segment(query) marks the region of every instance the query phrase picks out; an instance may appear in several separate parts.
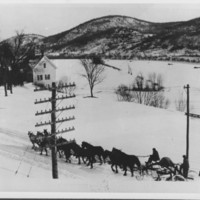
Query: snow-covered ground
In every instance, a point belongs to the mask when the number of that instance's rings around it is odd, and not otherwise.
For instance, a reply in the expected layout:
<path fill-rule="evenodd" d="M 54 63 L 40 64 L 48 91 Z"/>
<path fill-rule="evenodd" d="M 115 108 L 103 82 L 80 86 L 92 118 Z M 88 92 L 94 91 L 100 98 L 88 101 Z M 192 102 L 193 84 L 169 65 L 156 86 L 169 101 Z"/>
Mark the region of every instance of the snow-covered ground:
<path fill-rule="evenodd" d="M 122 68 L 120 72 L 107 68 L 105 72 L 106 78 L 103 83 L 95 88 L 95 95 L 99 98 L 85 98 L 89 93 L 87 82 L 79 75 L 74 78 L 70 77 L 71 81 L 76 81 L 77 87 L 76 94 L 76 98 L 60 102 L 60 106 L 74 104 L 77 109 L 64 112 L 58 117 L 70 116 L 74 115 L 76 120 L 62 124 L 59 129 L 74 126 L 75 131 L 61 135 L 69 140 L 75 138 L 79 144 L 83 141 L 87 141 L 95 145 L 100 145 L 105 149 L 111 150 L 114 147 L 118 148 L 129 154 L 140 156 L 148 155 L 152 152 L 152 148 L 156 147 L 160 154 L 160 157 L 168 156 L 176 163 L 182 162 L 182 156 L 186 150 L 186 116 L 182 113 L 177 111 L 171 107 L 167 110 L 150 107 L 133 103 L 123 102 L 117 101 L 117 97 L 114 93 L 114 89 L 121 83 L 130 84 L 138 73 L 141 72 L 145 75 L 151 72 L 162 73 L 164 78 L 164 86 L 168 87 L 167 93 L 172 103 L 180 91 L 183 91 L 183 86 L 187 84 L 191 85 L 191 102 L 197 115 L 200 95 L 200 71 L 192 68 L 197 65 L 177 63 L 169 66 L 167 62 L 139 61 L 133 61 L 129 63 L 133 72 L 133 76 L 128 75 L 128 61 L 106 61 L 111 65 Z M 35 116 L 36 110 L 50 109 L 50 104 L 46 104 L 34 105 L 35 99 L 40 99 L 51 96 L 49 92 L 33 92 L 34 88 L 32 84 L 27 84 L 23 87 L 17 87 L 13 88 L 14 94 L 4 97 L 3 88 L 0 88 L 0 186 L 1 192 L 65 192 L 77 194 L 84 194 L 78 197 L 84 197 L 86 191 L 89 196 L 95 191 L 95 197 L 100 198 L 102 194 L 107 195 L 115 193 L 121 193 L 126 197 L 126 195 L 143 194 L 151 198 L 151 193 L 180 194 L 194 194 L 198 196 L 200 185 L 200 180 L 198 176 L 200 169 L 200 150 L 199 146 L 200 138 L 200 119 L 190 119 L 190 176 L 194 176 L 194 181 L 179 182 L 153 181 L 152 176 L 146 176 L 141 180 L 138 175 L 131 177 L 129 172 L 127 177 L 124 177 L 122 172 L 115 174 L 110 170 L 110 165 L 106 164 L 102 165 L 94 164 L 94 169 L 91 169 L 84 165 L 78 165 L 76 158 L 73 159 L 71 164 L 66 164 L 64 158 L 60 159 L 58 157 L 59 180 L 52 180 L 51 169 L 51 158 L 44 155 L 40 156 L 39 153 L 31 149 L 31 145 L 27 133 L 30 130 L 35 132 L 49 127 L 35 128 L 36 121 L 37 122 L 50 120 L 50 116 Z M 80 75 L 80 67 L 73 69 Z M 139 157 L 142 163 L 148 158 Z M 56 62 L 64 65 L 65 61 L 61 60 Z M 118 198 L 123 197 L 118 195 L 111 197 Z"/>

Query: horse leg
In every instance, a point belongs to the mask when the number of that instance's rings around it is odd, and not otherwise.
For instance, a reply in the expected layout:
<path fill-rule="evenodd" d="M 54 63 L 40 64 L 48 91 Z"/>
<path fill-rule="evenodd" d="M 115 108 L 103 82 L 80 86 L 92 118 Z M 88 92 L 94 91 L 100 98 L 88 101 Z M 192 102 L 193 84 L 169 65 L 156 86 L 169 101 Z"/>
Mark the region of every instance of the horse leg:
<path fill-rule="evenodd" d="M 92 162 L 95 163 L 96 163 L 96 161 L 95 156 L 92 156 Z"/>
<path fill-rule="evenodd" d="M 86 164 L 85 159 L 84 161 L 84 156 L 81 157 L 84 164 Z"/>
<path fill-rule="evenodd" d="M 69 152 L 68 157 L 69 158 L 67 158 L 69 162 L 70 164 L 71 162 L 71 158 L 70 160 L 71 154 Z"/>
<path fill-rule="evenodd" d="M 124 176 L 128 175 L 127 174 L 127 168 L 128 167 L 124 166 Z"/>
<path fill-rule="evenodd" d="M 90 157 L 87 157 L 86 163 L 87 161 L 89 162 L 85 165 L 89 166 L 91 162 L 90 159 Z"/>
<path fill-rule="evenodd" d="M 104 164 L 102 162 L 101 155 L 98 156 L 100 161 L 100 165 Z"/>
<path fill-rule="evenodd" d="M 80 156 L 78 156 L 78 163 L 80 166 L 81 163 Z"/>
<path fill-rule="evenodd" d="M 111 168 L 114 173 L 115 171 L 113 168 L 114 164 L 111 164 Z"/>
<path fill-rule="evenodd" d="M 116 171 L 114 172 L 118 173 L 118 169 L 116 163 L 115 165 Z"/>
<path fill-rule="evenodd" d="M 87 156 L 87 158 L 85 162 L 86 166 L 89 166 L 89 164 L 91 168 L 93 168 L 93 164 L 92 160 L 93 162 L 93 157 L 91 156 Z M 82 159 L 83 159 L 83 158 L 82 157 Z M 87 163 L 87 161 L 88 161 L 88 162 Z"/>
<path fill-rule="evenodd" d="M 32 147 L 33 150 L 36 150 L 36 147 L 34 142 L 32 142 L 33 146 Z"/>
<path fill-rule="evenodd" d="M 70 161 L 69 156 L 66 156 L 66 161 L 64 162 L 70 163 Z"/>
<path fill-rule="evenodd" d="M 35 147 L 33 141 L 32 144 L 32 149 L 36 148 Z"/>
<path fill-rule="evenodd" d="M 47 148 L 45 148 L 46 156 L 48 156 L 48 153 Z"/>
<path fill-rule="evenodd" d="M 131 175 L 133 178 L 134 174 L 133 167 L 130 168 L 131 172 Z"/>
<path fill-rule="evenodd" d="M 90 167 L 92 170 L 93 166 L 93 160 L 94 158 L 92 156 L 90 163 Z"/>
<path fill-rule="evenodd" d="M 43 148 L 41 146 L 41 150 L 40 154 L 41 156 L 43 152 Z"/>
<path fill-rule="evenodd" d="M 148 167 L 147 166 L 143 166 L 145 167 L 141 169 L 141 173 L 144 175 L 145 172 L 148 176 L 149 174 Z"/>
<path fill-rule="evenodd" d="M 103 153 L 102 156 L 104 165 L 106 162 L 106 156 L 105 158 Z"/>
<path fill-rule="evenodd" d="M 66 151 L 64 151 L 66 161 L 64 162 L 68 162 L 69 160 L 69 153 Z"/>
<path fill-rule="evenodd" d="M 65 153 L 65 157 L 66 161 L 64 161 L 68 163 L 69 161 L 70 163 L 69 156 L 70 158 L 69 153 L 68 155 L 66 151 Z"/>

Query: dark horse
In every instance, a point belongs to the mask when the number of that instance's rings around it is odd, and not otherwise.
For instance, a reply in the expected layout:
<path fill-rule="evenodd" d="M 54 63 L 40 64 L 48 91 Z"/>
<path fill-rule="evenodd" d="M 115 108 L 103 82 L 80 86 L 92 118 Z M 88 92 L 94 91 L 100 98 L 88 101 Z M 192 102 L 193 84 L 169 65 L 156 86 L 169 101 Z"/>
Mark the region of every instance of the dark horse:
<path fill-rule="evenodd" d="M 50 147 L 52 139 L 48 136 L 46 134 L 46 136 L 41 132 L 38 131 L 36 135 L 29 131 L 28 133 L 30 140 L 32 143 L 33 144 L 32 149 L 36 150 L 36 144 L 38 145 L 41 151 L 40 154 L 41 154 L 41 156 L 44 149 L 46 153 L 46 155 L 48 155 L 47 148 Z"/>
<path fill-rule="evenodd" d="M 75 142 L 71 145 L 71 149 L 73 153 L 73 154 L 77 159 L 78 157 L 78 164 L 81 164 L 81 162 L 80 158 L 82 158 L 83 163 L 87 163 L 86 162 L 84 159 L 84 158 L 88 158 L 89 159 L 88 153 L 87 150 L 86 150 L 79 145 Z"/>
<path fill-rule="evenodd" d="M 72 154 L 71 152 L 72 144 L 76 141 L 70 141 L 70 142 L 66 140 L 63 138 L 59 138 L 57 141 L 57 151 L 59 152 L 59 156 L 61 159 L 61 152 L 65 152 L 64 153 L 66 160 L 66 162 L 71 162 L 70 158 Z"/>
<path fill-rule="evenodd" d="M 104 149 L 100 146 L 94 146 L 84 141 L 82 143 L 82 148 L 86 149 L 87 150 L 86 153 L 88 154 L 89 162 L 91 164 L 90 162 L 94 163 L 93 162 L 95 161 L 94 157 L 95 159 L 95 156 L 99 156 L 98 157 L 100 161 L 100 163 L 101 165 L 104 161 L 105 163 L 104 158 Z M 103 158 L 103 162 L 102 160 Z"/>
<path fill-rule="evenodd" d="M 78 164 L 81 164 L 81 162 L 80 158 L 82 158 L 82 160 L 85 164 L 85 162 L 84 158 L 86 157 L 88 158 L 89 156 L 87 154 L 87 150 L 84 149 L 77 144 L 75 140 L 73 140 L 60 146 L 59 145 L 57 146 L 61 148 L 60 149 L 64 152 L 66 160 L 66 162 L 70 162 L 72 161 L 70 159 L 71 155 L 76 156 L 74 157 L 78 158 Z"/>
<path fill-rule="evenodd" d="M 52 148 L 50 147 L 54 144 L 53 139 L 50 134 L 45 130 L 47 129 L 44 129 L 44 134 L 39 133 L 41 134 L 38 136 L 39 144 L 39 146 L 41 150 L 40 155 L 42 155 L 43 151 L 44 149 L 46 153 L 46 156 L 48 156 L 48 154 L 47 148 Z"/>
<path fill-rule="evenodd" d="M 128 166 L 131 172 L 131 176 L 135 175 L 133 173 L 135 165 L 137 166 L 140 171 L 141 169 L 141 164 L 137 156 L 133 155 L 128 155 L 123 152 L 122 151 L 115 148 L 113 148 L 111 154 L 110 153 L 111 167 L 112 171 L 116 172 L 114 173 L 118 173 L 118 171 L 117 166 L 122 167 L 124 171 L 124 176 L 128 175 L 127 174 L 127 168 Z M 115 166 L 115 170 L 113 169 L 114 165 Z"/>
<path fill-rule="evenodd" d="M 74 142 L 70 142 L 70 143 L 65 144 L 62 146 L 62 150 L 64 151 L 66 162 L 72 163 L 71 162 L 70 158 L 72 154 L 72 150 L 71 152 L 72 148 L 73 144 L 74 146 Z"/>
<path fill-rule="evenodd" d="M 61 137 L 59 137 L 56 142 L 57 144 L 57 151 L 59 154 L 59 158 L 63 157 L 62 156 L 62 152 L 64 152 L 63 148 L 65 144 L 69 143 L 65 138 Z"/>
<path fill-rule="evenodd" d="M 108 150 L 105 150 L 104 153 L 104 157 L 103 155 L 105 163 L 107 160 L 108 163 L 112 162 L 110 161 L 110 157 L 112 152 Z"/>

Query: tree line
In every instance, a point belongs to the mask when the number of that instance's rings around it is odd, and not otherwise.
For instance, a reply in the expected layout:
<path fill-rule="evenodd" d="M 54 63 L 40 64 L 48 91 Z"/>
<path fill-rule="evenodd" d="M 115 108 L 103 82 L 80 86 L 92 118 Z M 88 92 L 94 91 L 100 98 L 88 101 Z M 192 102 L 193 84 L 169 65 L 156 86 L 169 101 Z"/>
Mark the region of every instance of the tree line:
<path fill-rule="evenodd" d="M 0 85 L 4 85 L 5 96 L 9 95 L 8 94 L 7 90 L 10 90 L 10 93 L 12 93 L 13 87 L 13 85 L 23 85 L 28 68 L 29 60 L 34 58 L 35 56 L 35 45 L 34 40 L 30 39 L 29 41 L 25 42 L 25 38 L 26 36 L 23 32 L 19 32 L 17 31 L 15 36 L 9 40 L 2 41 L 0 44 Z"/>

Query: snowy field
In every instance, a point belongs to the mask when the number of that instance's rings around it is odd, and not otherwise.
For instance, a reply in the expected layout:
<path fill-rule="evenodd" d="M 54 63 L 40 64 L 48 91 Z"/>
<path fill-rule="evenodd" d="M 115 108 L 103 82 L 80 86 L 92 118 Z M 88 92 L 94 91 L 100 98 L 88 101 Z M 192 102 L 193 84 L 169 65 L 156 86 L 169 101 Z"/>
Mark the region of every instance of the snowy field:
<path fill-rule="evenodd" d="M 90 94 L 87 83 L 80 75 L 83 71 L 80 65 L 74 65 L 75 67 L 67 71 L 71 73 L 70 81 L 75 81 L 77 86 L 76 93 L 77 97 L 73 99 L 60 101 L 60 106 L 74 104 L 77 108 L 71 111 L 63 112 L 60 117 L 70 116 L 74 115 L 76 119 L 70 122 L 62 124 L 59 129 L 74 126 L 76 131 L 63 134 L 66 139 L 71 139 L 75 138 L 79 144 L 83 141 L 87 141 L 94 145 L 100 145 L 105 149 L 111 150 L 115 147 L 129 154 L 140 156 L 150 155 L 154 146 L 159 152 L 161 157 L 168 156 L 176 163 L 182 163 L 182 156 L 186 151 L 186 116 L 181 112 L 174 110 L 174 101 L 180 92 L 186 93 L 183 89 L 184 85 L 190 84 L 191 88 L 191 102 L 193 111 L 197 114 L 200 114 L 200 69 L 193 69 L 196 64 L 175 63 L 169 66 L 167 62 L 139 61 L 105 61 L 109 64 L 121 68 L 121 72 L 108 68 L 105 70 L 105 81 L 94 89 L 96 98 L 84 98 Z M 45 192 L 62 192 L 61 195 L 66 193 L 73 195 L 82 194 L 77 197 L 83 197 L 94 194 L 96 198 L 105 197 L 115 198 L 130 197 L 140 197 L 156 198 L 158 194 L 173 196 L 179 194 L 179 198 L 183 197 L 186 198 L 190 195 L 194 198 L 199 197 L 200 187 L 200 180 L 198 176 L 200 169 L 200 150 L 199 146 L 200 138 L 200 119 L 190 119 L 190 176 L 194 177 L 194 181 L 178 182 L 154 181 L 151 176 L 145 176 L 142 181 L 138 176 L 131 177 L 129 172 L 125 178 L 122 171 L 118 174 L 114 174 L 107 163 L 103 165 L 95 164 L 93 170 L 84 165 L 78 165 L 76 159 L 73 159 L 71 164 L 66 164 L 64 158 L 60 159 L 58 157 L 59 180 L 52 180 L 51 169 L 51 158 L 44 155 L 40 156 L 38 152 L 33 151 L 27 133 L 30 130 L 34 132 L 50 127 L 35 128 L 36 123 L 42 121 L 48 121 L 51 116 L 35 116 L 35 112 L 38 110 L 50 109 L 50 104 L 46 104 L 34 105 L 35 99 L 39 99 L 51 96 L 49 92 L 33 92 L 34 88 L 32 84 L 25 84 L 25 87 L 15 87 L 13 90 L 14 94 L 4 97 L 3 87 L 0 88 L 0 177 L 0 192 Z M 169 98 L 171 102 L 169 109 L 165 110 L 132 103 L 117 101 L 117 97 L 114 93 L 114 89 L 121 84 L 132 84 L 134 77 L 140 72 L 147 76 L 150 72 L 162 73 L 164 80 L 164 86 L 167 87 L 166 94 Z M 55 64 L 65 66 L 65 61 L 61 60 L 54 60 Z M 133 76 L 128 75 L 128 64 L 132 68 Z M 142 163 L 148 158 L 139 157 Z"/>

